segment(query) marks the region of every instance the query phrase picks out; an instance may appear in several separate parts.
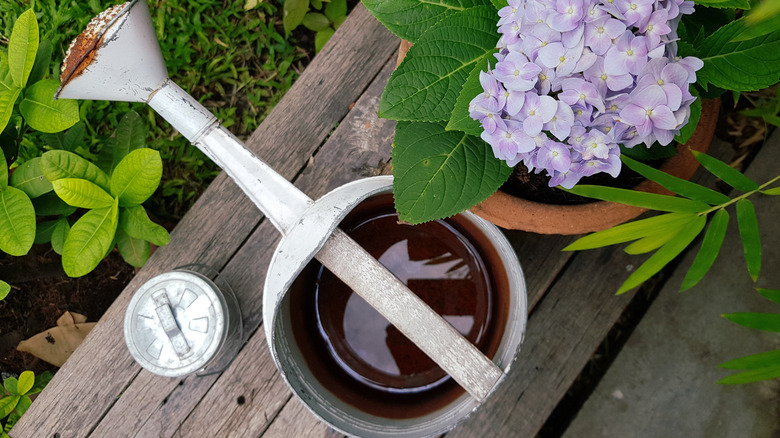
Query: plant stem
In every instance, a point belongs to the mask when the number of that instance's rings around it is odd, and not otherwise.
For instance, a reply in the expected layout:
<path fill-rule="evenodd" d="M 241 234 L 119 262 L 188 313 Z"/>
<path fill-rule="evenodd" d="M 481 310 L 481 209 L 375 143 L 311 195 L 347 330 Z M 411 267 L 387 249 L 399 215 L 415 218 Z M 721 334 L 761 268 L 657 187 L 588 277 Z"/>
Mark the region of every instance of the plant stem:
<path fill-rule="evenodd" d="M 709 209 L 702 212 L 698 213 L 698 216 L 704 215 L 708 215 L 710 213 L 726 207 L 750 196 L 764 189 L 780 179 L 780 174 L 774 178 L 763 184 L 756 189 L 745 193 L 739 196 L 734 198 L 727 202 L 713 207 Z"/>

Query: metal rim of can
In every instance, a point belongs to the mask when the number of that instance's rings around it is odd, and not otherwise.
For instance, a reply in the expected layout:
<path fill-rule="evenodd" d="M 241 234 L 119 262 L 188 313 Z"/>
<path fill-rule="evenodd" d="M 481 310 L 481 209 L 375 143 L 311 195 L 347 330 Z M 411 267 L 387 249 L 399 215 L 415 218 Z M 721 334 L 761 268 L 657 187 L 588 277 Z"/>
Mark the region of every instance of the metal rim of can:
<path fill-rule="evenodd" d="M 207 277 L 199 273 L 185 270 L 174 270 L 154 277 L 147 281 L 136 291 L 129 304 L 125 315 L 124 328 L 125 341 L 132 356 L 141 367 L 155 374 L 168 377 L 177 377 L 187 375 L 202 369 L 216 356 L 224 343 L 228 334 L 227 326 L 230 316 L 226 301 L 219 288 Z M 198 299 L 202 297 L 208 300 L 213 313 L 208 315 L 212 320 L 207 329 L 207 342 L 205 346 L 199 345 L 192 358 L 182 365 L 176 366 L 166 366 L 153 358 L 148 352 L 151 344 L 144 346 L 139 344 L 142 327 L 137 323 L 144 305 L 151 301 L 151 294 L 167 285 L 171 285 L 189 290 L 195 293 Z"/>

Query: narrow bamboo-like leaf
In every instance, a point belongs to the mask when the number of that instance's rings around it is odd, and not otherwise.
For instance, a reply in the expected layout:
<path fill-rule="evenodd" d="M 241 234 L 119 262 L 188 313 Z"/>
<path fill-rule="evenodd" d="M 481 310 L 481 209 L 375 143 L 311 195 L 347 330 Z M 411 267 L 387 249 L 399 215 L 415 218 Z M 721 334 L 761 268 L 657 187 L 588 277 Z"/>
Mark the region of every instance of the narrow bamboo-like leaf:
<path fill-rule="evenodd" d="M 389 30 L 397 36 L 415 43 L 423 33 L 444 18 L 452 14 L 475 6 L 488 4 L 485 0 L 441 0 L 434 2 L 418 0 L 362 0 L 365 7 Z"/>
<path fill-rule="evenodd" d="M 679 195 L 695 200 L 714 205 L 719 205 L 730 201 L 729 197 L 719 192 L 689 181 L 673 176 L 623 155 L 621 155 L 621 159 L 628 167 L 646 178 L 656 182 L 667 189 Z"/>
<path fill-rule="evenodd" d="M 36 17 L 32 9 L 28 9 L 18 17 L 13 28 L 8 46 L 8 52 L 10 72 L 14 82 L 18 87 L 23 88 L 27 83 L 29 75 L 33 68 L 39 44 L 39 29 Z"/>
<path fill-rule="evenodd" d="M 780 349 L 776 350 L 760 353 L 739 358 L 728 361 L 717 366 L 727 369 L 743 370 L 747 370 L 763 368 L 774 365 L 780 364 Z"/>
<path fill-rule="evenodd" d="M 704 277 L 711 267 L 719 253 L 721 247 L 725 237 L 729 221 L 729 216 L 725 209 L 721 209 L 716 212 L 704 236 L 701 247 L 695 258 L 684 279 L 681 286 L 681 291 L 685 291 L 696 285 Z"/>
<path fill-rule="evenodd" d="M 455 131 L 445 131 L 443 123 L 408 123 L 402 122 L 397 125 L 393 153 L 395 206 L 402 220 L 412 223 L 418 223 L 451 216 L 469 208 L 492 195 L 509 176 L 512 169 L 494 156 L 489 145 L 479 138 Z"/>
<path fill-rule="evenodd" d="M 747 371 L 720 379 L 717 383 L 729 385 L 736 384 L 743 384 L 780 377 L 780 364 L 772 366 Z"/>
<path fill-rule="evenodd" d="M 142 267 L 148 259 L 150 254 L 150 249 L 149 242 L 134 238 L 125 233 L 121 230 L 118 230 L 116 242 L 120 252 L 120 254 L 125 262 L 135 267 Z"/>
<path fill-rule="evenodd" d="M 780 304 L 780 290 L 772 289 L 761 288 L 757 288 L 758 293 L 771 301 L 775 303 Z"/>
<path fill-rule="evenodd" d="M 23 371 L 19 376 L 17 386 L 17 390 L 18 394 L 22 395 L 27 394 L 28 391 L 33 387 L 35 378 L 34 377 L 34 373 L 31 371 Z"/>
<path fill-rule="evenodd" d="M 68 216 L 74 213 L 78 209 L 67 204 L 58 197 L 56 193 L 52 191 L 32 200 L 33 205 L 37 216 Z"/>
<path fill-rule="evenodd" d="M 52 183 L 54 190 L 60 198 L 69 205 L 80 208 L 85 208 L 89 209 L 110 207 L 114 203 L 114 198 L 97 185 L 87 180 L 74 178 L 62 178 L 56 180 Z"/>
<path fill-rule="evenodd" d="M 110 185 L 108 175 L 96 166 L 85 159 L 72 152 L 57 150 L 45 152 L 41 157 L 41 164 L 45 175 L 51 182 L 61 178 L 81 178 L 92 182 L 96 184 L 106 191 L 110 191 Z"/>
<path fill-rule="evenodd" d="M 41 221 L 36 224 L 36 234 L 34 242 L 36 244 L 41 244 L 50 243 L 53 232 L 59 220 L 51 220 L 49 221 Z"/>
<path fill-rule="evenodd" d="M 69 277 L 79 277 L 85 275 L 93 270 L 110 250 L 117 227 L 117 214 L 118 206 L 116 202 L 112 207 L 90 210 L 79 219 L 72 227 L 65 242 L 62 257 L 63 268 Z"/>
<path fill-rule="evenodd" d="M 25 92 L 24 98 L 20 104 L 19 109 L 28 124 L 36 130 L 47 133 L 55 133 L 69 128 L 79 121 L 79 112 L 77 100 L 61 99 L 54 100 L 54 94 L 59 86 L 59 82 L 55 80 L 41 80 L 28 88 Z"/>
<path fill-rule="evenodd" d="M 143 206 L 134 206 L 120 209 L 119 228 L 128 235 L 137 239 L 148 241 L 158 246 L 162 246 L 167 245 L 170 241 L 170 236 L 166 229 L 150 220 Z"/>
<path fill-rule="evenodd" d="M 34 241 L 36 228 L 35 217 L 35 211 L 29 197 L 20 190 L 9 186 L 0 190 L 0 250 L 14 256 L 21 256 L 27 254 Z"/>
<path fill-rule="evenodd" d="M 780 314 L 768 313 L 746 312 L 738 312 L 736 313 L 724 314 L 723 317 L 737 324 L 750 328 L 772 332 L 780 332 Z"/>
<path fill-rule="evenodd" d="M 151 196 L 159 185 L 162 175 L 162 162 L 159 152 L 148 148 L 142 148 L 130 152 L 115 168 L 110 182 L 111 194 L 118 198 L 121 206 L 132 206 L 139 205 Z"/>
<path fill-rule="evenodd" d="M 738 226 L 741 239 L 743 244 L 743 248 L 748 271 L 754 282 L 757 281 L 761 268 L 762 251 L 757 219 L 752 202 L 747 199 L 738 200 L 736 207 Z"/>
<path fill-rule="evenodd" d="M 710 206 L 704 202 L 671 196 L 603 186 L 587 185 L 578 185 L 573 188 L 566 191 L 582 196 L 655 210 L 659 211 L 676 212 L 692 212 L 696 213 L 707 210 Z"/>
<path fill-rule="evenodd" d="M 52 184 L 45 176 L 42 169 L 40 157 L 36 157 L 19 166 L 14 172 L 10 180 L 10 185 L 23 191 L 32 199 L 40 196 L 53 190 Z"/>
<path fill-rule="evenodd" d="M 0 301 L 1 301 L 7 297 L 10 292 L 11 288 L 11 286 L 7 283 L 1 280 L 0 281 Z"/>
<path fill-rule="evenodd" d="M 412 46 L 401 64 L 393 73 L 380 100 L 379 113 L 381 117 L 397 120 L 431 122 L 448 121 L 451 117 L 456 101 L 469 74 L 478 65 L 484 65 L 488 56 L 494 51 L 498 37 L 495 25 L 496 10 L 491 6 L 479 6 L 447 16 L 423 35 L 416 44 Z"/>
<path fill-rule="evenodd" d="M 682 226 L 678 228 L 668 228 L 663 231 L 644 237 L 629 245 L 623 250 L 630 255 L 634 255 L 645 254 L 661 247 L 674 237 L 680 230 Z"/>
<path fill-rule="evenodd" d="M 480 72 L 487 69 L 487 61 L 484 65 L 476 65 L 469 75 L 460 92 L 456 101 L 455 106 L 446 127 L 447 130 L 453 130 L 462 131 L 472 135 L 479 136 L 482 132 L 482 128 L 480 123 L 469 116 L 469 103 L 478 95 L 483 92 L 479 78 Z"/>
<path fill-rule="evenodd" d="M 578 239 L 563 249 L 565 251 L 570 251 L 592 249 L 630 241 L 654 235 L 670 229 L 679 229 L 683 226 L 696 219 L 697 215 L 694 213 L 668 213 L 619 225 L 605 230 L 590 234 Z"/>
<path fill-rule="evenodd" d="M 8 416 L 15 408 L 19 401 L 21 397 L 17 395 L 11 395 L 6 397 L 0 398 L 0 418 L 4 418 Z"/>
<path fill-rule="evenodd" d="M 761 191 L 761 193 L 766 195 L 775 196 L 780 195 L 780 187 L 775 187 L 775 188 L 764 190 Z"/>
<path fill-rule="evenodd" d="M 709 155 L 696 151 L 691 151 L 703 167 L 732 187 L 739 190 L 748 191 L 757 190 L 759 187 L 757 183 L 727 164 Z"/>
<path fill-rule="evenodd" d="M 70 224 L 66 218 L 61 218 L 57 223 L 52 233 L 51 244 L 54 251 L 58 254 L 62 255 L 64 247 L 65 242 L 70 231 Z"/>
<path fill-rule="evenodd" d="M 682 229 L 676 236 L 659 249 L 635 271 L 634 271 L 618 290 L 617 294 L 621 294 L 641 284 L 657 273 L 683 251 L 696 237 L 702 230 L 706 223 L 706 217 L 702 216 L 697 216 L 695 220 L 687 226 Z"/>

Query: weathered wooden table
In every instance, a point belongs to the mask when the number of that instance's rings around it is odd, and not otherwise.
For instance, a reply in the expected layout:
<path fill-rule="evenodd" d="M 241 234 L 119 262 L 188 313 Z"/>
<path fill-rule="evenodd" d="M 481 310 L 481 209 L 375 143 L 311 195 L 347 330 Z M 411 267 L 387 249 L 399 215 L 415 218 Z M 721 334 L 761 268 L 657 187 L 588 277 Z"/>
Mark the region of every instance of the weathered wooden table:
<path fill-rule="evenodd" d="M 172 233 L 171 244 L 158 250 L 123 292 L 82 345 L 68 361 L 12 431 L 13 438 L 130 437 L 321 437 L 336 434 L 314 418 L 290 393 L 272 363 L 262 328 L 261 299 L 265 273 L 279 234 L 224 174 L 217 178 Z M 447 435 L 459 437 L 534 437 L 545 424 L 559 435 L 565 428 L 553 412 L 627 307 L 645 304 L 646 291 L 614 297 L 614 291 L 639 259 L 614 248 L 574 254 L 560 251 L 572 238 L 507 231 L 526 274 L 530 313 L 526 341 L 505 385 L 473 416 Z M 314 199 L 351 180 L 387 172 L 394 123 L 376 117 L 380 93 L 395 65 L 397 42 L 360 4 L 247 143 L 250 149 Z M 190 262 L 214 267 L 230 282 L 240 301 L 248 341 L 230 367 L 221 374 L 204 377 L 166 378 L 153 375 L 135 364 L 123 341 L 123 314 L 134 291 L 149 278 Z M 664 424 L 664 413 L 677 418 L 689 404 L 670 405 L 663 398 L 657 405 L 640 404 L 643 395 L 598 388 L 582 412 L 594 412 L 575 419 L 573 436 L 671 436 L 669 431 L 654 433 L 652 424 L 632 422 L 652 411 L 654 420 Z M 756 352 L 754 343 L 737 350 L 708 351 L 709 358 L 699 354 L 689 367 L 706 370 L 692 388 L 684 386 L 695 379 L 667 379 L 689 393 L 697 385 L 719 391 L 714 397 L 731 397 L 712 382 L 725 373 L 715 370 L 715 365 L 732 357 Z M 625 428 L 612 428 L 594 416 L 613 411 L 618 416 L 626 407 L 608 405 L 612 397 L 624 404 L 637 397 L 634 416 L 622 418 Z M 741 394 L 772 400 L 774 386 L 734 388 Z M 664 381 L 664 361 L 675 363 L 674 353 L 668 353 L 649 373 Z M 627 385 L 635 359 L 630 355 L 625 374 L 604 379 Z M 741 261 L 726 266 L 750 288 Z M 693 417 L 708 425 L 724 413 L 707 412 Z M 765 272 L 780 258 L 770 250 L 765 252 Z M 674 291 L 679 282 L 662 289 L 661 296 L 682 297 Z M 776 400 L 765 404 L 762 419 L 776 410 Z M 747 309 L 732 306 L 708 316 L 721 325 L 716 313 Z M 653 392 L 653 380 L 645 376 L 643 392 Z M 738 336 L 741 328 L 729 326 L 723 330 Z M 780 287 L 778 273 L 772 273 L 776 287 Z M 651 289 L 660 290 L 664 280 L 659 281 Z M 653 350 L 645 345 L 639 353 Z"/>

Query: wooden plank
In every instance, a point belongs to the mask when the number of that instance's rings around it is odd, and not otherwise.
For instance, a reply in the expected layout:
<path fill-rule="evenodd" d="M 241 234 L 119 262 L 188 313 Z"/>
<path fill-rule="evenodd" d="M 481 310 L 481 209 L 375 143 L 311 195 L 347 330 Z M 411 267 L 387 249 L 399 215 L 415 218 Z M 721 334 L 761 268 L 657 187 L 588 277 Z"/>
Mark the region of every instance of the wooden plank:
<path fill-rule="evenodd" d="M 84 343 L 64 366 L 14 429 L 13 437 L 35 437 L 44 436 L 79 437 L 88 435 L 140 371 L 127 352 L 123 339 L 122 324 L 125 309 L 133 292 L 152 276 L 183 264 L 195 262 L 216 267 L 223 266 L 258 223 L 261 216 L 234 185 L 222 174 L 215 181 L 173 232 L 171 244 L 158 250 L 110 308 Z M 320 53 L 247 143 L 249 148 L 287 178 L 296 175 L 374 77 L 397 47 L 397 39 L 388 32 L 359 4 L 333 38 L 333 43 Z M 155 390 L 167 395 L 178 383 L 177 379 L 154 380 Z M 145 421 L 147 417 L 121 416 L 115 421 L 129 430 Z M 83 376 L 90 376 L 90 385 L 83 384 Z M 314 97 L 320 110 L 310 108 Z"/>
<path fill-rule="evenodd" d="M 716 366 L 724 361 L 777 348 L 777 335 L 740 327 L 722 318 L 719 314 L 741 311 L 776 312 L 780 309 L 753 291 L 754 285 L 747 272 L 735 219 L 733 213 L 726 239 L 712 269 L 699 285 L 683 294 L 677 292 L 696 252 L 688 253 L 675 273 L 656 299 L 607 372 L 565 433 L 564 437 L 624 437 L 641 430 L 644 437 L 663 437 L 674 436 L 699 437 L 774 436 L 778 430 L 777 395 L 780 384 L 775 380 L 747 385 L 727 386 L 715 384 L 717 380 L 732 373 Z M 762 235 L 763 267 L 760 284 L 772 288 L 780 288 L 780 237 L 776 220 L 780 212 L 780 203 L 771 197 L 753 196 Z M 777 175 L 780 156 L 780 132 L 776 132 L 751 163 L 747 175 L 762 183 Z"/>

